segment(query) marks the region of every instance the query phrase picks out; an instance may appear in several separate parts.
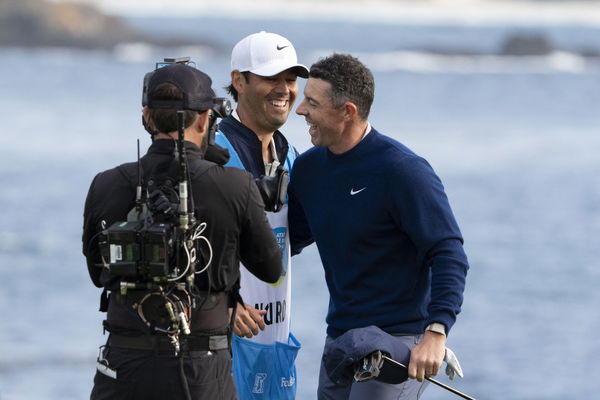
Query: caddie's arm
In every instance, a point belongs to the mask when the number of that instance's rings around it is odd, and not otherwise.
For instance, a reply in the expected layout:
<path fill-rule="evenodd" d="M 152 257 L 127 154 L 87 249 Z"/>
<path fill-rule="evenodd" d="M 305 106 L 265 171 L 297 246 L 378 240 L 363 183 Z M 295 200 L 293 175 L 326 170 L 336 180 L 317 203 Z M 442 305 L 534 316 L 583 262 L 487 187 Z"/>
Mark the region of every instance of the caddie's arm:
<path fill-rule="evenodd" d="M 259 329 L 263 331 L 266 327 L 263 317 L 266 313 L 266 310 L 260 310 L 255 308 L 248 304 L 241 305 L 240 303 L 237 303 L 236 316 L 233 328 L 233 332 L 237 335 L 241 337 L 251 338 L 259 333 Z"/>

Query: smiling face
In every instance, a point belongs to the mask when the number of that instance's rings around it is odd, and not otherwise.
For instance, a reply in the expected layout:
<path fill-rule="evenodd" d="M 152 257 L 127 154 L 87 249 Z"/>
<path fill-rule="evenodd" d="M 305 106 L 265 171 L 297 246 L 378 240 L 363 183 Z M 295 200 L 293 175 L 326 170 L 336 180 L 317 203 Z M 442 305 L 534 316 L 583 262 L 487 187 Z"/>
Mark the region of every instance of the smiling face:
<path fill-rule="evenodd" d="M 258 135 L 270 134 L 281 127 L 286 121 L 298 94 L 297 75 L 292 68 L 267 78 L 247 72 L 247 77 L 238 71 L 232 72 L 232 81 L 238 93 L 238 102 L 237 111 L 243 124 L 249 127 Z"/>
<path fill-rule="evenodd" d="M 345 128 L 344 117 L 344 107 L 335 108 L 332 103 L 331 92 L 331 84 L 327 81 L 311 77 L 308 80 L 304 90 L 304 99 L 297 108 L 296 113 L 305 117 L 306 122 L 309 126 L 309 132 L 312 144 L 316 146 L 328 147 L 332 151 L 338 148 L 342 140 L 342 134 Z"/>

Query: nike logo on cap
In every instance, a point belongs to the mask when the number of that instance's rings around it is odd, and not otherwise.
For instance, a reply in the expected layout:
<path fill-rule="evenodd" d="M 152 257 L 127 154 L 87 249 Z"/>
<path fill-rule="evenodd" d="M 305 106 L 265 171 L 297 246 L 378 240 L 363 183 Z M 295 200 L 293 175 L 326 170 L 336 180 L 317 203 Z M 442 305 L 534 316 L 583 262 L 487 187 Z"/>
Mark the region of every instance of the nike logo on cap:
<path fill-rule="evenodd" d="M 361 192 L 367 188 L 365 187 L 361 188 L 363 189 L 356 190 L 356 191 L 352 188 L 350 192 L 351 195 L 355 195 Z"/>
<path fill-rule="evenodd" d="M 289 47 L 288 45 L 282 46 L 277 45 L 277 50 L 283 50 L 285 48 Z"/>

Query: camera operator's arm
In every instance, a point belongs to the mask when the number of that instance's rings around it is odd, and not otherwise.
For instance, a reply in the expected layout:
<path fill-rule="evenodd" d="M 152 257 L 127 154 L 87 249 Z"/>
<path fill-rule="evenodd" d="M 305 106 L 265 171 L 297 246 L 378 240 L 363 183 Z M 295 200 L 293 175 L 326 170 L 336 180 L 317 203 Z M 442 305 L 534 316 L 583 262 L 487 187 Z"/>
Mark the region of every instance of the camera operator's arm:
<path fill-rule="evenodd" d="M 105 268 L 100 267 L 102 261 L 99 243 L 99 235 L 102 230 L 110 226 L 113 222 L 126 220 L 128 211 L 134 206 L 135 187 L 124 174 L 125 169 L 119 167 L 99 173 L 91 183 L 86 200 L 84 212 L 83 237 L 83 253 L 86 258 L 89 276 L 96 287 L 106 287 L 109 283 Z M 128 168 L 135 168 L 135 164 L 131 163 Z"/>
<path fill-rule="evenodd" d="M 271 283 L 277 282 L 282 273 L 282 255 L 271 227 L 264 212 L 264 204 L 257 187 L 251 177 L 248 181 L 248 197 L 240 237 L 240 258 L 246 268 L 259 279 Z"/>
<path fill-rule="evenodd" d="M 82 251 L 86 259 L 89 275 L 95 286 L 102 287 L 100 280 L 100 275 L 101 269 L 95 266 L 96 263 L 100 262 L 100 251 L 97 242 L 97 236 L 99 228 L 95 218 L 92 212 L 92 207 L 96 178 L 91 184 L 86 199 L 84 211 L 84 219 L 82 240 L 83 244 Z"/>

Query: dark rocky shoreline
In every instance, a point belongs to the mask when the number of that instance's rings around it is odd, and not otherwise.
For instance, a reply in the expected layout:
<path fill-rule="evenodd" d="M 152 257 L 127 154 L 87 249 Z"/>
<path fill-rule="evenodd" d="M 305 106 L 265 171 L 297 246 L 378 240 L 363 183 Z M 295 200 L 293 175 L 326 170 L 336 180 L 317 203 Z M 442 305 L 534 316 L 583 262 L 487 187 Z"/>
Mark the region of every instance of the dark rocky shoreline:
<path fill-rule="evenodd" d="M 65 47 L 87 49 L 103 49 L 110 50 L 121 43 L 143 43 L 157 47 L 201 46 L 219 50 L 219 44 L 191 40 L 179 37 L 168 38 L 155 36 L 136 28 L 121 18 L 105 14 L 93 6 L 79 3 L 61 2 L 50 2 L 46 0 L 0 0 L 0 46 L 39 47 Z M 515 32 L 508 35 L 495 52 L 484 53 L 468 48 L 425 46 L 417 50 L 447 56 L 477 56 L 488 55 L 511 56 L 544 56 L 563 49 L 557 48 L 550 39 L 541 34 L 531 34 Z M 600 48 L 569 50 L 585 57 L 600 58 Z"/>
<path fill-rule="evenodd" d="M 70 47 L 90 49 L 110 49 L 121 43 L 140 42 L 160 46 L 207 45 L 207 43 L 200 43 L 178 38 L 157 38 L 132 27 L 119 17 L 107 15 L 90 5 L 69 2 L 51 3 L 45 0 L 0 0 L 0 46 L 43 47 Z"/>

